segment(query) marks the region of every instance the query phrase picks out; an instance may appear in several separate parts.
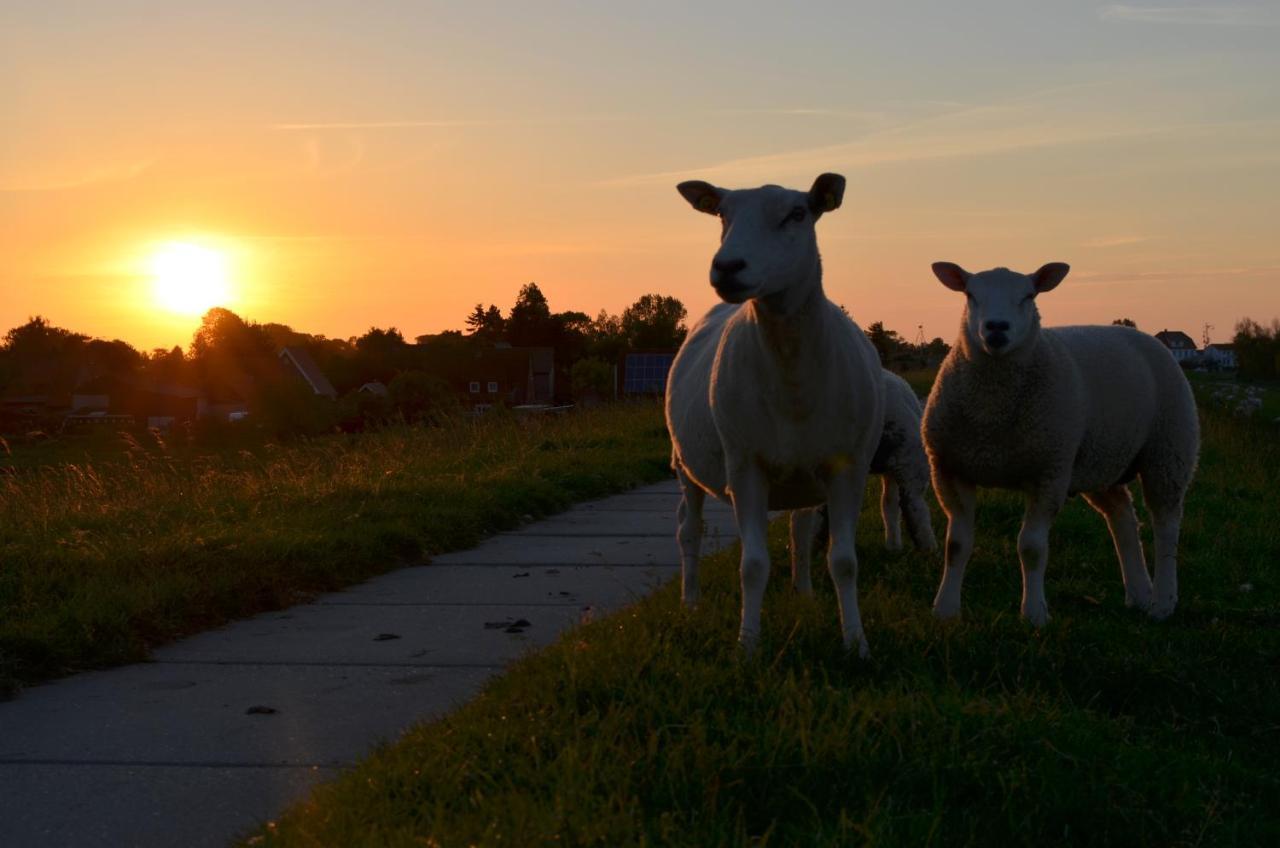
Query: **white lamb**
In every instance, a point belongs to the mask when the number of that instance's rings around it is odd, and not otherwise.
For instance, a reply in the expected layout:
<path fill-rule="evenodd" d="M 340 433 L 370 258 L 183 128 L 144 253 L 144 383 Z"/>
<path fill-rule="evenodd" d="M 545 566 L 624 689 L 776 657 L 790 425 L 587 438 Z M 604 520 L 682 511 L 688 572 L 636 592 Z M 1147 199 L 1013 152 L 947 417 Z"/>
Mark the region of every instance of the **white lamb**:
<path fill-rule="evenodd" d="M 937 546 L 924 494 L 930 482 L 930 468 L 920 434 L 922 405 L 907 381 L 886 369 L 882 373 L 885 390 L 885 412 L 882 433 L 869 472 L 881 475 L 881 512 L 887 549 L 895 551 L 902 549 L 901 519 L 905 518 L 908 532 L 915 547 L 922 551 L 933 551 Z M 793 584 L 803 594 L 811 593 L 810 565 L 812 545 L 815 538 L 814 519 L 821 510 L 798 510 L 791 513 L 790 526 Z"/>
<path fill-rule="evenodd" d="M 1070 269 L 1065 263 L 1049 263 L 1030 276 L 1000 268 L 972 275 L 953 263 L 935 263 L 932 270 L 944 285 L 967 296 L 960 338 L 942 366 L 924 409 L 923 436 L 931 462 L 935 492 L 948 517 L 944 575 L 933 606 L 938 618 L 958 615 L 964 571 L 974 543 L 975 485 L 1025 491 L 1026 507 L 1018 544 L 1023 580 L 1021 614 L 1038 627 L 1049 619 L 1043 586 L 1050 524 L 1068 496 L 1078 493 L 1107 520 L 1121 566 L 1127 604 L 1144 609 L 1156 620 L 1172 614 L 1177 600 L 1176 556 L 1184 498 L 1195 469 L 1199 443 L 1198 415 L 1188 382 L 1167 349 L 1153 337 L 1124 326 L 1088 326 L 1041 329 L 1035 296 L 1059 285 Z M 1126 483 L 1138 476 L 1153 521 L 1156 557 L 1154 592 L 1144 561 L 1137 520 Z"/>
<path fill-rule="evenodd" d="M 831 507 L 829 564 L 840 607 L 844 644 L 869 655 L 857 601 L 855 532 L 868 470 L 882 429 L 884 393 L 876 352 L 859 328 L 824 293 L 814 224 L 821 215 L 840 207 L 845 181 L 840 175 L 822 174 L 807 193 L 771 186 L 731 192 L 700 181 L 683 182 L 676 188 L 695 209 L 721 218 L 721 240 L 710 270 L 711 285 L 727 304 L 715 308 L 692 332 L 674 361 L 668 380 L 666 413 L 673 444 L 673 461 L 684 492 L 678 515 L 686 604 L 696 602 L 702 501 L 706 492 L 731 500 L 741 539 L 742 614 L 739 641 L 749 653 L 759 638 L 761 605 L 770 568 L 766 538 L 769 509 L 801 509 L 827 503 Z"/>

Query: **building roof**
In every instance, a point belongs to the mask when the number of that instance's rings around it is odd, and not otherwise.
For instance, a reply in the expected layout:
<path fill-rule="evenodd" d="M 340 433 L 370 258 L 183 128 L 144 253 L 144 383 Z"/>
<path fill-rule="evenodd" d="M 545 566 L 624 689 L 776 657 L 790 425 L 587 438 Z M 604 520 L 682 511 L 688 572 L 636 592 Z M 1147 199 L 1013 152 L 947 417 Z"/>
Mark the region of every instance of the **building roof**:
<path fill-rule="evenodd" d="M 282 348 L 278 354 L 281 360 L 291 365 L 312 389 L 315 394 L 336 398 L 337 392 L 329 380 L 304 348 L 296 346 L 287 346 Z"/>
<path fill-rule="evenodd" d="M 1167 346 L 1171 348 L 1188 349 L 1197 349 L 1194 340 L 1188 335 L 1181 331 L 1170 331 L 1166 329 L 1155 334 L 1155 337 Z"/>
<path fill-rule="evenodd" d="M 1213 343 L 1209 345 L 1207 349 L 1212 349 L 1222 351 L 1234 351 L 1235 347 L 1234 343 Z"/>

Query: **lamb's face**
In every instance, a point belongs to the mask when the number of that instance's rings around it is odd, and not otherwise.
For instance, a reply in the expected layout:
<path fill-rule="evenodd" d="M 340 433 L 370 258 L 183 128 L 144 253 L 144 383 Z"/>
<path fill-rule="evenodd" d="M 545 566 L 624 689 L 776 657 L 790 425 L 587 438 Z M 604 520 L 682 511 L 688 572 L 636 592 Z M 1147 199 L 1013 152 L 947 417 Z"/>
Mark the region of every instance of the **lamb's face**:
<path fill-rule="evenodd" d="M 710 282 L 720 297 L 730 304 L 780 294 L 813 284 L 819 259 L 814 225 L 819 216 L 840 206 L 844 185 L 844 178 L 833 174 L 823 174 L 808 193 L 770 185 L 755 189 L 725 190 L 697 181 L 679 184 L 678 190 L 697 210 L 716 215 L 721 221 L 721 244 L 711 263 Z"/>
<path fill-rule="evenodd" d="M 1001 267 L 972 275 L 953 263 L 934 263 L 933 270 L 943 284 L 966 295 L 964 322 L 965 332 L 973 346 L 992 356 L 1004 356 L 1020 349 L 1035 337 L 1040 325 L 1036 296 L 1053 288 L 1065 277 L 1070 268 L 1064 263 L 1049 263 L 1031 275 L 1023 275 Z"/>

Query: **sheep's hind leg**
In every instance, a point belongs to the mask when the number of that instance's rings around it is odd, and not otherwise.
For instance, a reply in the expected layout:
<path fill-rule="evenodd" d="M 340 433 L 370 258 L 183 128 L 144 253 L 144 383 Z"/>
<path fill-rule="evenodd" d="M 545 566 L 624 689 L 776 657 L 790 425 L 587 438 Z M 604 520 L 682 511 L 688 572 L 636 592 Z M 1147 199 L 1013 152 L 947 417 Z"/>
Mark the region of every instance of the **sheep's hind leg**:
<path fill-rule="evenodd" d="M 913 490 L 899 481 L 901 509 L 907 532 L 917 550 L 924 551 L 932 551 L 937 547 L 933 532 L 931 517 L 922 491 Z"/>
<path fill-rule="evenodd" d="M 747 654 L 753 653 L 759 639 L 762 604 L 770 568 L 769 554 L 767 544 L 768 504 L 768 484 L 761 471 L 750 464 L 745 464 L 741 467 L 730 471 L 729 486 L 740 537 L 742 552 L 740 570 L 742 605 L 739 641 Z"/>
<path fill-rule="evenodd" d="M 682 497 L 677 512 L 677 536 L 681 559 L 681 571 L 682 603 L 687 607 L 695 607 L 699 598 L 699 571 L 700 551 L 703 528 L 702 510 L 705 498 L 705 492 L 689 479 L 682 470 L 676 470 L 682 491 Z"/>
<path fill-rule="evenodd" d="M 960 614 L 962 588 L 966 566 L 973 550 L 976 503 L 976 491 L 972 485 L 960 479 L 934 471 L 934 489 L 942 506 L 948 517 L 943 577 L 933 603 L 934 617 L 944 620 L 956 617 Z"/>
<path fill-rule="evenodd" d="M 866 472 L 864 468 L 838 474 L 831 482 L 828 492 L 828 517 L 830 532 L 828 566 L 836 591 L 841 617 L 844 646 L 848 649 L 856 648 L 860 657 L 868 658 L 869 650 L 860 615 L 857 588 L 858 563 L 855 545 L 856 528 L 865 489 Z"/>
<path fill-rule="evenodd" d="M 1162 620 L 1169 617 L 1175 610 L 1178 598 L 1177 571 L 1177 555 L 1183 504 L 1181 498 L 1172 503 L 1159 502 L 1148 496 L 1147 501 L 1152 516 L 1155 556 L 1153 599 L 1149 613 L 1154 620 Z"/>
<path fill-rule="evenodd" d="M 887 550 L 898 551 L 902 549 L 901 519 L 901 510 L 900 505 L 901 491 L 897 482 L 891 475 L 886 473 L 881 476 L 882 485 L 881 496 L 881 512 L 884 528 L 885 546 Z"/>
<path fill-rule="evenodd" d="M 811 575 L 811 566 L 817 514 L 816 509 L 801 509 L 790 512 L 790 539 L 793 588 L 801 595 L 808 596 L 813 594 Z"/>
<path fill-rule="evenodd" d="M 1044 575 L 1048 557 L 1048 546 L 1049 532 L 1053 521 L 1065 501 L 1066 493 L 1049 489 L 1035 492 L 1028 496 L 1023 522 L 1018 539 L 1018 550 L 1021 564 L 1023 588 L 1021 607 L 1021 615 L 1035 626 L 1040 627 L 1048 623 L 1049 617 L 1044 590 Z"/>
<path fill-rule="evenodd" d="M 1129 490 L 1126 486 L 1122 485 L 1083 495 L 1086 501 L 1103 516 L 1107 523 L 1121 568 L 1125 590 L 1125 606 L 1148 610 L 1152 602 L 1152 583 L 1147 571 L 1141 543 L 1138 522 Z"/>

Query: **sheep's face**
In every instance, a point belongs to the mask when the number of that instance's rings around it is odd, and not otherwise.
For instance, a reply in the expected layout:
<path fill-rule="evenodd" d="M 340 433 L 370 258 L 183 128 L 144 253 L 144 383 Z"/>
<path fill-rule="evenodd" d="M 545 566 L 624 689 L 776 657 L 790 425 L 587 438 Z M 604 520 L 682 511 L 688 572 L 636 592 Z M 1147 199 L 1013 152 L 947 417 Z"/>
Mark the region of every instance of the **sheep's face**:
<path fill-rule="evenodd" d="M 1048 263 L 1031 275 L 1025 275 L 1002 268 L 971 274 L 953 263 L 939 262 L 932 266 L 935 274 L 944 285 L 953 290 L 963 292 L 967 300 L 964 316 L 965 331 L 972 346 L 994 357 L 1005 356 L 1021 348 L 1034 338 L 1040 325 L 1036 296 L 1055 287 L 1067 276 L 1070 267 L 1064 263 Z"/>
<path fill-rule="evenodd" d="M 814 224 L 820 216 L 841 206 L 845 179 L 837 174 L 822 174 L 807 193 L 771 185 L 755 189 L 727 190 L 699 181 L 683 182 L 676 188 L 696 210 L 717 216 L 721 222 L 721 244 L 711 263 L 710 282 L 720 297 L 728 303 L 741 303 L 754 298 L 767 298 L 769 303 L 798 303 L 818 278 L 816 271 L 819 261 Z"/>

